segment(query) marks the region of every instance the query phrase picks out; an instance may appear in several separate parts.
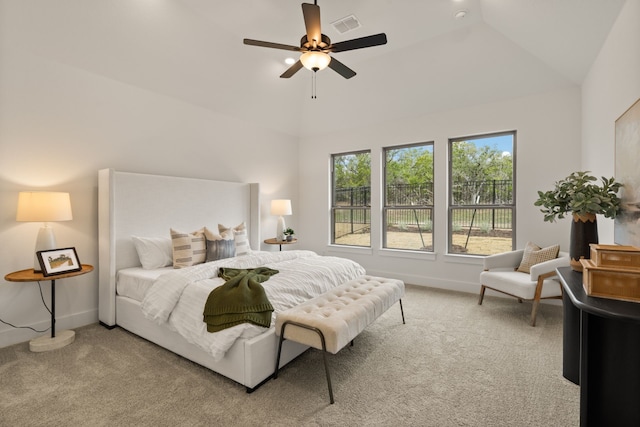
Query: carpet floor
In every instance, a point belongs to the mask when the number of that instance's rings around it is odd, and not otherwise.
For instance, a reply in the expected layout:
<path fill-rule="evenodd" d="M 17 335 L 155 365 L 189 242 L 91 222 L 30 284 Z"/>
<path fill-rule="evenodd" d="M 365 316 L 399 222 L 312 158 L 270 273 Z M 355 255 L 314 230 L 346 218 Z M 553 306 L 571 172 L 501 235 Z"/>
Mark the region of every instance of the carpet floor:
<path fill-rule="evenodd" d="M 330 406 L 321 352 L 310 349 L 280 371 L 278 379 L 269 381 L 252 394 L 247 394 L 244 387 L 119 328 L 108 330 L 97 324 L 76 329 L 76 342 L 59 350 L 31 354 L 27 343 L 0 348 L 0 425 L 7 426 L 354 426 L 570 426 L 579 424 L 579 387 L 562 377 L 562 307 L 544 304 L 540 307 L 536 328 L 528 325 L 531 303 L 518 304 L 515 299 L 487 296 L 480 307 L 475 295 L 407 285 L 406 295 L 403 301 L 406 323 L 402 325 L 399 306 L 395 305 L 357 337 L 354 347 L 348 346 L 329 359 L 336 403 Z"/>

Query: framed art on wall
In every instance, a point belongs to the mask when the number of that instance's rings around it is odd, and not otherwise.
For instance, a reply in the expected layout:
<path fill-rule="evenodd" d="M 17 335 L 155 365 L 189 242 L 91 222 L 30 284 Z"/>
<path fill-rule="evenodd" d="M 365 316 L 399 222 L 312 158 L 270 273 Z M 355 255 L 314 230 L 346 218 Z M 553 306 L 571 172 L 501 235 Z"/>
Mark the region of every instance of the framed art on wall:
<path fill-rule="evenodd" d="M 615 219 L 614 226 L 614 241 L 618 244 L 625 245 L 640 246 L 640 168 L 638 168 L 638 159 L 640 159 L 640 98 L 624 113 L 615 121 L 615 175 L 617 180 L 623 184 L 620 194 L 621 202 L 621 211 Z"/>
<path fill-rule="evenodd" d="M 78 271 L 82 270 L 82 266 L 79 261 L 75 248 L 71 247 L 69 248 L 65 248 L 41 251 L 37 252 L 38 261 L 39 261 L 43 275 L 48 276 Z"/>

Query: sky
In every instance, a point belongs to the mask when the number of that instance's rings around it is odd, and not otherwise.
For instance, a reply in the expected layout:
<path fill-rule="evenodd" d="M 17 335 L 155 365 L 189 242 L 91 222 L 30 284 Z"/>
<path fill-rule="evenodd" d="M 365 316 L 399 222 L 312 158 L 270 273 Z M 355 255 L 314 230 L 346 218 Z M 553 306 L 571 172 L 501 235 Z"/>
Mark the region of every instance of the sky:
<path fill-rule="evenodd" d="M 509 134 L 510 135 L 501 135 L 499 136 L 475 139 L 472 141 L 477 145 L 487 145 L 493 148 L 496 148 L 503 153 L 507 152 L 512 155 L 513 153 L 513 136 Z"/>

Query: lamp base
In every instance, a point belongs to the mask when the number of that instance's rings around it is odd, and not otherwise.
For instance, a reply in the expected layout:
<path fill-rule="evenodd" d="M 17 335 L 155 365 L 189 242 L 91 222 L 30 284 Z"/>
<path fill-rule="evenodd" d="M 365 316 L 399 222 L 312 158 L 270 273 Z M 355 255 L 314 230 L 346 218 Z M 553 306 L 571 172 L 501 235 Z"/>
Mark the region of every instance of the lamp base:
<path fill-rule="evenodd" d="M 56 249 L 57 245 L 55 235 L 52 227 L 49 226 L 45 223 L 40 229 L 38 233 L 36 243 L 34 257 L 34 272 L 41 272 L 41 267 L 37 255 L 37 251 Z"/>
<path fill-rule="evenodd" d="M 56 336 L 53 338 L 47 335 L 36 338 L 30 341 L 29 346 L 31 352 L 43 352 L 58 349 L 70 344 L 75 341 L 75 331 L 71 330 L 64 330 L 60 331 L 56 331 Z"/>
<path fill-rule="evenodd" d="M 285 236 L 284 235 L 284 230 L 286 229 L 285 222 L 283 216 L 279 216 L 277 221 L 277 225 L 276 240 L 282 242 L 280 241 L 284 241 Z"/>

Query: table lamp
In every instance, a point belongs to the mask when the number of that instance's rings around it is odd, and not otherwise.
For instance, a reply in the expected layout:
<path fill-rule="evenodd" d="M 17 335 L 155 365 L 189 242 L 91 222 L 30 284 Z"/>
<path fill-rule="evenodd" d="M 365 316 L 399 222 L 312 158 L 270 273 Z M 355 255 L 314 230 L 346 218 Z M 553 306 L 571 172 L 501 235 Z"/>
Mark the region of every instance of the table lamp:
<path fill-rule="evenodd" d="M 37 251 L 56 249 L 57 245 L 53 229 L 47 222 L 72 220 L 72 213 L 69 193 L 63 192 L 41 192 L 19 192 L 16 221 L 35 222 L 43 222 L 43 226 L 40 229 L 37 237 L 34 256 L 34 271 L 39 272 L 41 269 L 37 256 Z"/>
<path fill-rule="evenodd" d="M 277 241 L 284 241 L 284 230 L 286 229 L 285 222 L 283 215 L 292 215 L 291 201 L 284 199 L 279 199 L 271 201 L 271 215 L 278 216 L 276 237 Z"/>

